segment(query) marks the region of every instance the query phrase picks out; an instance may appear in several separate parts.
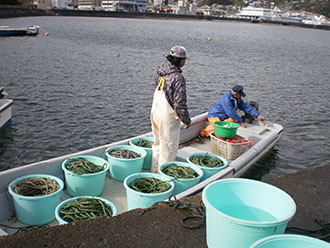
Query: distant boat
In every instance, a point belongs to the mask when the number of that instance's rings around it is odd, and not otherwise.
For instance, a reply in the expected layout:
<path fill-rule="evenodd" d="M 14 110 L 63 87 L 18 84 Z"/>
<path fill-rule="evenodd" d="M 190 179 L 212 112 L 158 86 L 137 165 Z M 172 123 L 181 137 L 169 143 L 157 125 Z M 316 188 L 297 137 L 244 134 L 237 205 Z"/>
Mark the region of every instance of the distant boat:
<path fill-rule="evenodd" d="M 33 25 L 34 26 L 26 27 L 22 27 L 14 28 L 7 26 L 0 26 L 0 36 L 14 36 L 31 35 L 37 35 L 39 32 L 39 26 Z"/>
<path fill-rule="evenodd" d="M 0 131 L 5 127 L 11 122 L 12 112 L 12 108 L 13 100 L 4 98 L 2 97 L 6 96 L 6 94 L 3 87 L 1 87 L 0 90 Z"/>

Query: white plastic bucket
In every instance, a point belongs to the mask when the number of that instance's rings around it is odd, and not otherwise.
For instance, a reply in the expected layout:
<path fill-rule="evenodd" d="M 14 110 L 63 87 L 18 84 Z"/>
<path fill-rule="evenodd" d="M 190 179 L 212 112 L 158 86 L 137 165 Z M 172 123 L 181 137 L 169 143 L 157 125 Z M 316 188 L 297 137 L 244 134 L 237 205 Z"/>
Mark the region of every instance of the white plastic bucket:
<path fill-rule="evenodd" d="M 146 140 L 154 142 L 154 141 L 153 137 L 137 137 L 139 138 L 135 138 L 129 141 L 129 144 L 132 146 L 140 148 L 145 150 L 147 153 L 146 157 L 144 159 L 143 165 L 142 169 L 145 170 L 149 170 L 151 169 L 152 159 L 152 148 L 142 147 L 135 144 L 141 140 Z"/>
<path fill-rule="evenodd" d="M 266 183 L 254 180 L 237 178 L 225 179 L 214 182 L 205 187 L 202 194 L 202 198 L 206 208 L 206 235 L 208 247 L 211 248 L 225 247 L 236 248 L 248 247 L 256 241 L 266 236 L 284 233 L 287 225 L 288 221 L 292 219 L 296 210 L 296 206 L 294 201 L 287 193 L 276 187 Z"/>
<path fill-rule="evenodd" d="M 195 165 L 200 168 L 203 172 L 204 174 L 200 181 L 203 181 L 208 178 L 212 176 L 222 170 L 228 166 L 228 161 L 224 158 L 218 155 L 210 153 L 192 153 L 194 154 L 190 154 L 187 158 L 187 162 Z M 201 166 L 192 162 L 191 160 L 193 156 L 207 156 L 219 158 L 223 163 L 223 165 L 219 167 L 207 167 Z"/>
<path fill-rule="evenodd" d="M 181 162 L 176 161 L 172 162 L 168 162 L 163 164 L 159 166 L 158 170 L 159 174 L 164 176 L 173 181 L 175 185 L 174 192 L 175 195 L 180 193 L 186 190 L 199 183 L 204 174 L 202 170 L 198 167 L 196 165 L 184 162 Z M 185 178 L 175 178 L 164 173 L 162 170 L 164 167 L 170 165 L 170 164 L 174 164 L 178 166 L 190 167 L 191 168 L 198 174 L 198 177 L 185 179 Z"/>
<path fill-rule="evenodd" d="M 134 209 L 137 208 L 147 208 L 151 206 L 155 203 L 161 201 L 167 200 L 173 192 L 174 190 L 174 183 L 169 181 L 170 180 L 166 177 L 155 173 L 136 173 L 125 178 L 124 183 L 126 190 L 127 202 L 127 206 L 128 210 Z M 171 186 L 172 187 L 168 190 L 164 192 L 160 193 L 147 193 L 139 192 L 129 187 L 129 184 L 135 180 L 136 179 L 142 177 L 151 177 L 159 179 L 163 181 L 167 181 Z"/>
<path fill-rule="evenodd" d="M 105 152 L 106 157 L 109 164 L 109 170 L 111 178 L 112 178 L 119 181 L 124 181 L 124 179 L 128 176 L 142 171 L 142 170 L 144 159 L 147 155 L 147 152 L 143 149 L 135 146 L 125 145 L 119 145 L 117 146 L 109 147 Z M 140 157 L 133 159 L 118 158 L 110 155 L 111 150 L 124 149 L 132 151 L 137 153 L 141 156 Z"/>
<path fill-rule="evenodd" d="M 84 155 L 86 156 L 80 156 L 72 157 L 62 162 L 62 169 L 64 172 L 66 185 L 67 187 L 67 192 L 72 196 L 82 196 L 86 195 L 91 196 L 98 196 L 102 194 L 106 177 L 106 174 L 109 168 L 108 162 L 105 159 L 95 156 Z M 85 159 L 99 166 L 104 166 L 104 169 L 101 171 L 96 173 L 86 174 L 79 175 L 74 173 L 66 168 L 68 162 L 73 159 L 77 159 L 78 158 Z"/>
<path fill-rule="evenodd" d="M 330 243 L 323 241 L 319 239 L 302 235 L 288 234 L 284 234 L 282 235 L 274 235 L 266 237 L 255 242 L 250 248 L 330 248 Z"/>
<path fill-rule="evenodd" d="M 56 207 L 60 201 L 61 192 L 63 191 L 64 185 L 62 180 L 54 176 L 43 174 L 33 174 L 18 178 L 11 182 L 8 187 L 9 193 L 12 195 L 15 209 L 16 215 L 19 221 L 25 224 L 32 225 L 40 225 L 48 223 L 55 219 L 55 215 L 54 211 Z M 60 187 L 57 191 L 47 195 L 37 196 L 26 196 L 18 194 L 13 190 L 13 186 L 19 182 L 23 180 L 32 177 L 46 177 L 55 180 Z"/>

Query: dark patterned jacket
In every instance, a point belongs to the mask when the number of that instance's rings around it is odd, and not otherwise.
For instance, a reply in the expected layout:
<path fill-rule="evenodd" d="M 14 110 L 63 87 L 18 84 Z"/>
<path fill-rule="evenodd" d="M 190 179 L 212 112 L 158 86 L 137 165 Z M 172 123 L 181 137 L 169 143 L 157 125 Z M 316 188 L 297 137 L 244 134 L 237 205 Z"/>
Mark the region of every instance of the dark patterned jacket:
<path fill-rule="evenodd" d="M 165 60 L 158 68 L 155 78 L 156 88 L 160 81 L 162 76 L 165 76 L 164 87 L 164 92 L 167 100 L 170 105 L 176 112 L 179 118 L 185 125 L 189 125 L 191 122 L 190 116 L 188 110 L 187 104 L 186 87 L 185 80 L 181 73 L 183 72 L 177 67 L 170 62 Z"/>

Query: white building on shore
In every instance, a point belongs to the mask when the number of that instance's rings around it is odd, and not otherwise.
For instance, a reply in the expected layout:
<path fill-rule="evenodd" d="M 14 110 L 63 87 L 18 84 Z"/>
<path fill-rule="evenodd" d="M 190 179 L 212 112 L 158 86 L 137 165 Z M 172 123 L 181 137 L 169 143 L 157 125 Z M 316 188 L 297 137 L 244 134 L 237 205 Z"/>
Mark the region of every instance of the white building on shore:
<path fill-rule="evenodd" d="M 147 0 L 103 0 L 101 6 L 103 10 L 108 11 L 114 11 L 133 12 L 145 12 L 147 8 Z"/>
<path fill-rule="evenodd" d="M 258 7 L 250 6 L 248 6 L 244 8 L 240 11 L 240 16 L 245 17 L 261 19 L 271 19 L 273 14 L 271 9 Z"/>

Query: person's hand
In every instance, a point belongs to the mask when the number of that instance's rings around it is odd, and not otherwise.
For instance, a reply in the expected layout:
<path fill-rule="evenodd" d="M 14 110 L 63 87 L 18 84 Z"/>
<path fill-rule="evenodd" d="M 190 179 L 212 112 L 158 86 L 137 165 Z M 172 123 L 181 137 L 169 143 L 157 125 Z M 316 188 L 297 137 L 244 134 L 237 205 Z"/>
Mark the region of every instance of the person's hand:
<path fill-rule="evenodd" d="M 261 121 L 264 121 L 264 117 L 260 114 L 256 117 Z"/>
<path fill-rule="evenodd" d="M 185 129 L 189 128 L 190 125 L 185 125 L 184 128 Z"/>
<path fill-rule="evenodd" d="M 243 122 L 241 122 L 240 125 L 240 127 L 246 128 L 246 124 Z"/>

